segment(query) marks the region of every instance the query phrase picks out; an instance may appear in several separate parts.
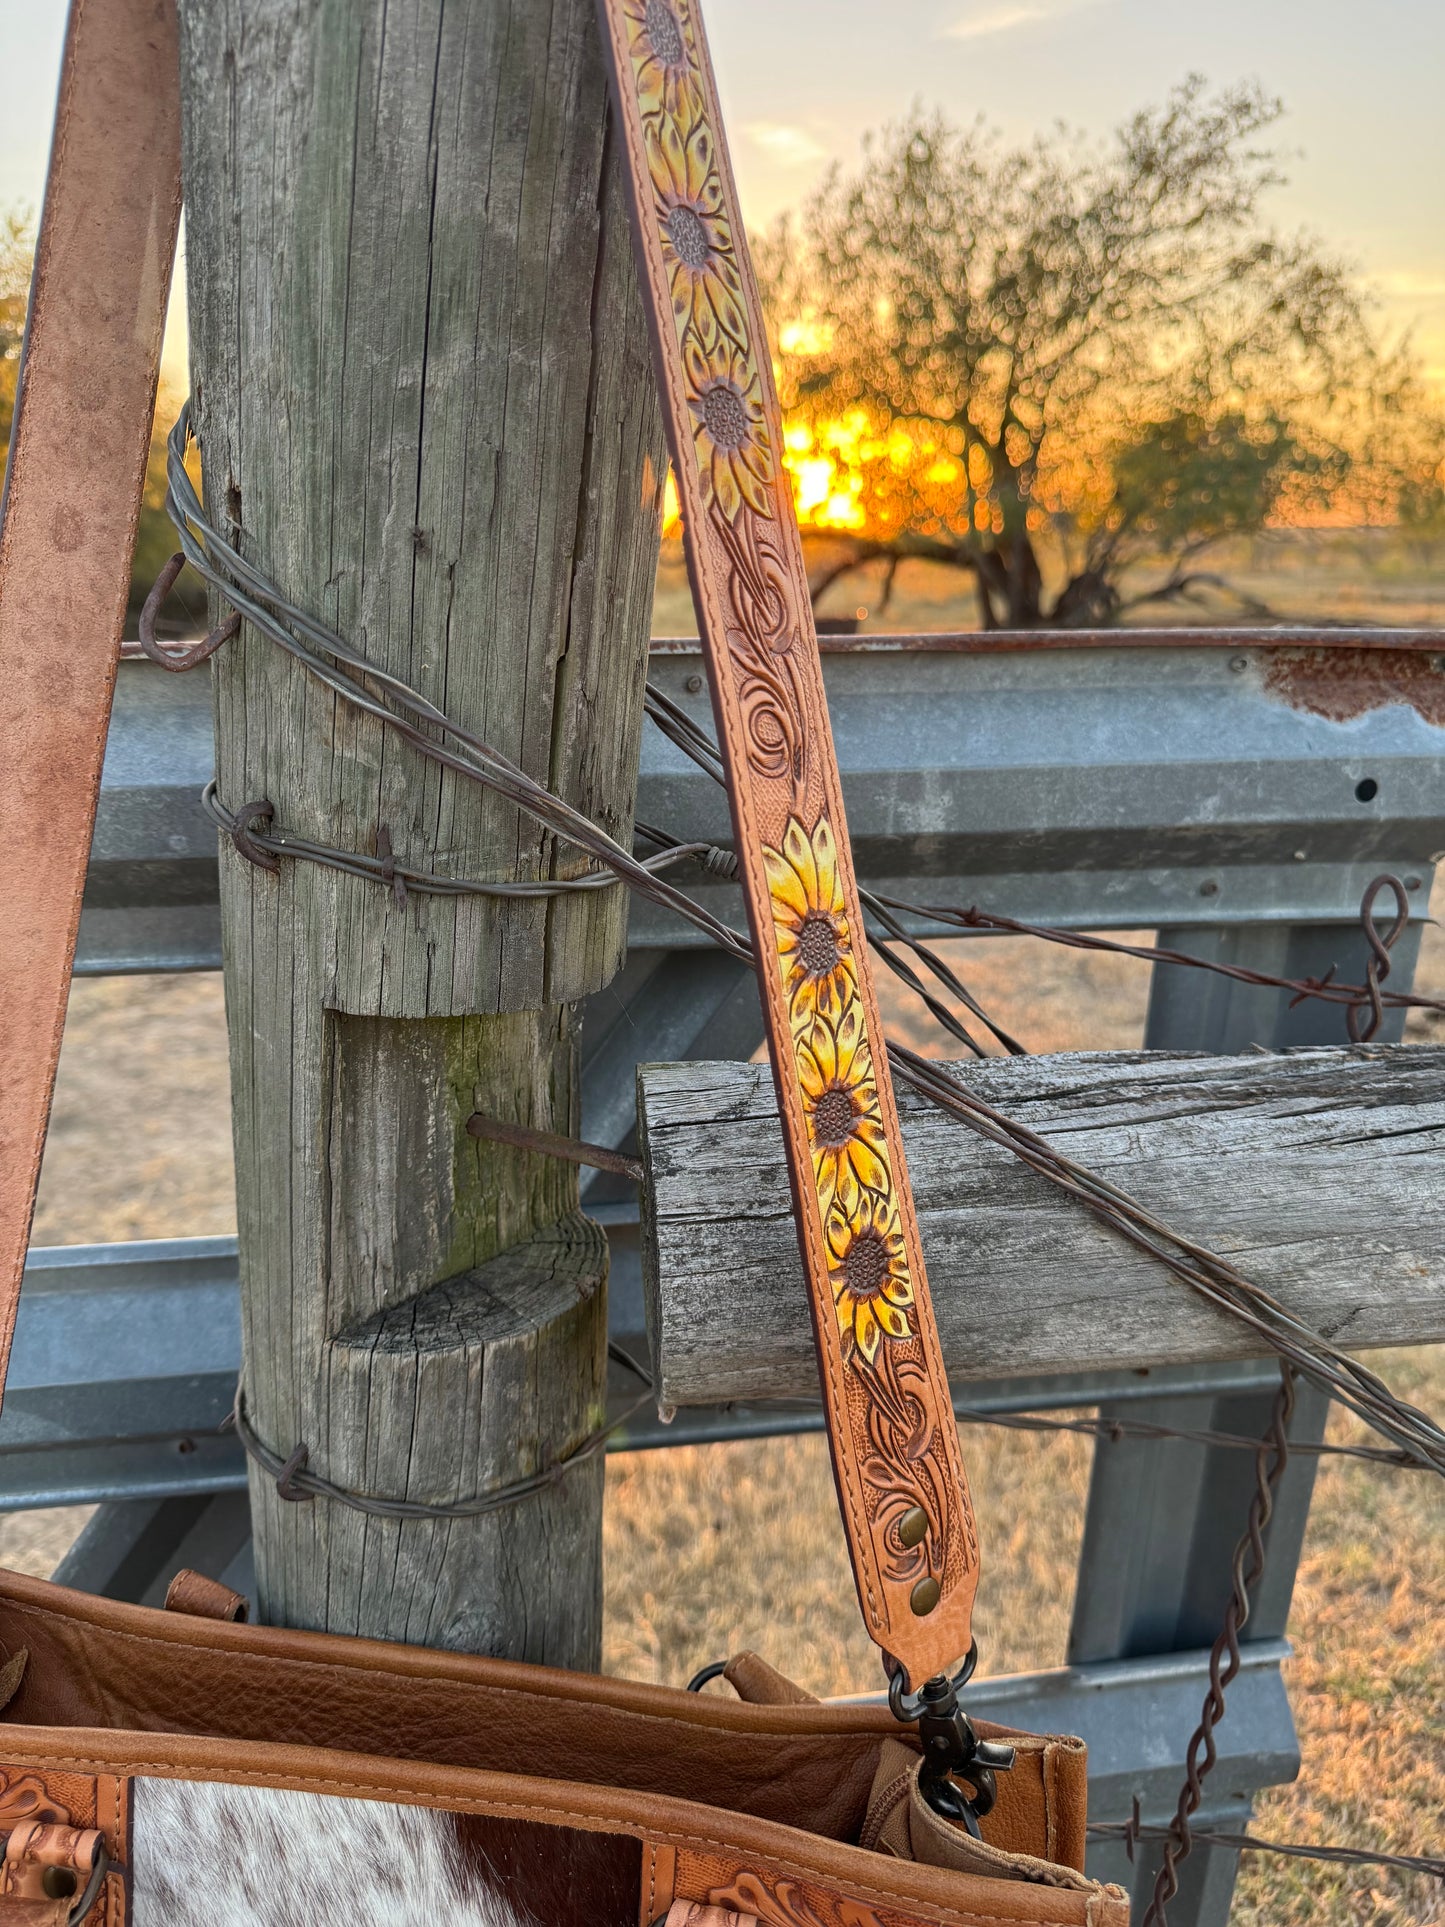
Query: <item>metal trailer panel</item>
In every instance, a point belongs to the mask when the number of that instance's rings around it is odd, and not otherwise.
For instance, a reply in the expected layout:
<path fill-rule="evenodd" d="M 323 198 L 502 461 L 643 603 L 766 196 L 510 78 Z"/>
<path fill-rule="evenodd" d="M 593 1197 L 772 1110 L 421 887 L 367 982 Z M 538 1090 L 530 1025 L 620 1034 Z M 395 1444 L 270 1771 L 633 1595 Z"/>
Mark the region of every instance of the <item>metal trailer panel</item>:
<path fill-rule="evenodd" d="M 1378 652 L 1158 646 L 1068 647 L 991 654 L 879 644 L 825 656 L 825 678 L 859 875 L 872 888 L 1077 928 L 1327 923 L 1353 919 L 1366 881 L 1384 867 L 1403 874 L 1423 915 L 1445 828 L 1445 673 L 1431 656 L 1409 657 L 1415 678 L 1380 676 Z M 219 966 L 215 829 L 198 804 L 213 765 L 209 678 L 171 676 L 142 660 L 123 662 L 118 684 L 82 921 L 78 968 L 89 973 Z M 731 841 L 725 796 L 652 726 L 644 731 L 637 816 L 688 839 Z M 651 658 L 652 678 L 702 725 L 712 726 L 700 655 L 672 644 Z M 706 940 L 663 910 L 634 903 L 629 937 L 634 951 L 696 947 Z M 742 913 L 735 887 L 693 876 L 698 899 L 736 922 Z M 1333 673 L 1309 675 L 1319 657 Z"/>

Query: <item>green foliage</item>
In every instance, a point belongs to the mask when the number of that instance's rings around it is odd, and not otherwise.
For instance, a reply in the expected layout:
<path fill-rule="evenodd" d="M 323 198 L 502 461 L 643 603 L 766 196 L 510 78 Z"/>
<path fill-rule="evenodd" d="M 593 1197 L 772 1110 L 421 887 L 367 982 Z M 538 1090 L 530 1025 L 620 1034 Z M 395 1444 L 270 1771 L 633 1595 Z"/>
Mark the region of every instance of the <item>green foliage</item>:
<path fill-rule="evenodd" d="M 848 538 L 827 579 L 870 559 L 926 554 L 974 573 L 984 626 L 1112 620 L 1125 610 L 1123 573 L 1155 561 L 1164 574 L 1138 601 L 1191 595 L 1203 579 L 1185 566 L 1214 542 L 1359 488 L 1373 513 L 1391 514 L 1440 446 L 1409 352 L 1383 349 L 1349 266 L 1309 236 L 1280 236 L 1265 223 L 1264 196 L 1283 179 L 1267 136 L 1282 114 L 1279 102 L 1252 85 L 1211 93 L 1196 75 L 1095 147 L 1062 128 L 1026 147 L 1008 148 L 980 122 L 965 130 L 921 109 L 868 141 L 857 172 L 833 171 L 797 218 L 785 218 L 759 248 L 785 403 L 793 419 L 822 424 L 855 409 L 952 458 L 953 484 L 940 492 L 938 462 L 879 471 L 866 529 Z"/>
<path fill-rule="evenodd" d="M 1112 519 L 1167 552 L 1211 544 L 1229 536 L 1255 532 L 1264 526 L 1279 507 L 1284 489 L 1309 483 L 1329 490 L 1341 486 L 1351 466 L 1342 451 L 1309 445 L 1280 415 L 1264 411 L 1252 417 L 1229 408 L 1208 416 L 1189 410 L 1146 424 L 1116 450 L 1112 460 Z"/>

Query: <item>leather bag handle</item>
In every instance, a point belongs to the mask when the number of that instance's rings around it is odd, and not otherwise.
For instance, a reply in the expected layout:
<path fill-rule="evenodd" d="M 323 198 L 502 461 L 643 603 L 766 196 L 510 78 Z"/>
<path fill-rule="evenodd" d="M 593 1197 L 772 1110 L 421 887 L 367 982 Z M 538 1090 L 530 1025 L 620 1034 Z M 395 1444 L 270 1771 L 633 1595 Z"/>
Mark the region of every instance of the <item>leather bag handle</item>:
<path fill-rule="evenodd" d="M 861 1608 L 870 1637 L 918 1684 L 945 1671 L 969 1650 L 978 1568 L 976 1531 L 931 1304 L 865 939 L 797 524 L 781 463 L 781 421 L 763 319 L 725 144 L 713 73 L 696 0 L 599 0 L 642 284 L 683 516 L 687 555 L 728 779 L 740 872 L 755 948 L 818 1354 L 832 1464 Z"/>
<path fill-rule="evenodd" d="M 180 132 L 177 34 L 173 0 L 75 0 L 65 38 L 54 136 L 35 260 L 0 523 L 0 964 L 0 1397 L 8 1362 L 65 1013 L 145 473 L 180 204 Z"/>
<path fill-rule="evenodd" d="M 918 1683 L 966 1652 L 979 1567 L 975 1528 L 931 1306 L 864 937 L 798 531 L 780 464 L 781 418 L 700 18 L 694 0 L 599 0 L 644 290 L 730 790 L 745 899 L 761 968 L 760 981 L 817 1343 L 832 1460 L 859 1598 L 869 1636 Z M 0 529 L 0 890 L 7 921 L 0 994 L 0 1387 L 2 1392 L 64 1017 L 143 481 L 180 199 L 178 61 L 173 0 L 84 0 L 70 15 Z"/>

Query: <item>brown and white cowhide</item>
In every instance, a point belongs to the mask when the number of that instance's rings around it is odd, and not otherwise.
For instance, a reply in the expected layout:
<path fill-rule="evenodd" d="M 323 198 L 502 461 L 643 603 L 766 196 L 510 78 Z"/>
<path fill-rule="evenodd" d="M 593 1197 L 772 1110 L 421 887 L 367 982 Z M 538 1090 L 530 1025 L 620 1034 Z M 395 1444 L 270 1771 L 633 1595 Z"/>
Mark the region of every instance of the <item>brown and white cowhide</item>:
<path fill-rule="evenodd" d="M 316 1927 L 331 1920 L 355 1927 L 504 1927 L 634 1927 L 641 1851 L 633 1839 L 338 1796 L 223 1783 L 136 1778 L 131 1831 L 131 1927 Z"/>

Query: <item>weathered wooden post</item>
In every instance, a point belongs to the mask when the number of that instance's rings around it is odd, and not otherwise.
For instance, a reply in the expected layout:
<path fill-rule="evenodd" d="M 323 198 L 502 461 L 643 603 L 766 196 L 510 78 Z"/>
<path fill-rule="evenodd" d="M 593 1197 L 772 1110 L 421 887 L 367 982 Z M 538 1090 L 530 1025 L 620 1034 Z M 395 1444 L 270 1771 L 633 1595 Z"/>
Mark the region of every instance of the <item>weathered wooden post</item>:
<path fill-rule="evenodd" d="M 629 835 L 662 474 L 657 409 L 614 156 L 591 0 L 180 0 L 193 398 L 210 517 L 286 592 L 615 834 Z M 610 979 L 626 944 L 621 890 L 531 900 L 391 895 L 374 883 L 291 860 L 274 875 L 225 850 L 222 877 L 249 1415 L 259 1437 L 284 1455 L 304 1440 L 313 1469 L 352 1492 L 433 1503 L 469 1498 L 568 1452 L 599 1422 L 605 1373 L 605 1244 L 578 1212 L 574 1170 L 467 1136 L 472 1110 L 563 1132 L 577 1128 L 574 1001 Z M 600 1655 L 600 1457 L 543 1493 L 477 1519 L 436 1523 L 368 1517 L 329 1498 L 290 1504 L 252 1467 L 260 1611 L 271 1620 L 593 1667 Z M 383 829 L 399 859 L 423 869 L 505 880 L 576 876 L 580 854 L 335 701 L 250 628 L 215 660 L 219 795 L 231 807 L 265 796 L 283 830 L 374 854 Z"/>

